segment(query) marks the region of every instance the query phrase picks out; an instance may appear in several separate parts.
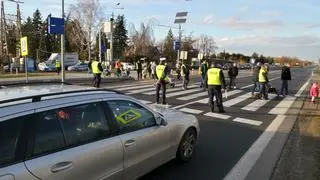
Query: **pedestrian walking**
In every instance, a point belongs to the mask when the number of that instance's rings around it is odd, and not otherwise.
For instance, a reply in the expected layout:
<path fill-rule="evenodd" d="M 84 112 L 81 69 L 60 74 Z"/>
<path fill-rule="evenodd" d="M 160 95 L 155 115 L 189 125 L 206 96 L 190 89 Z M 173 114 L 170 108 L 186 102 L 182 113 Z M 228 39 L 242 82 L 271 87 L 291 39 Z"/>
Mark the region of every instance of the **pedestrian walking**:
<path fill-rule="evenodd" d="M 55 65 L 56 69 L 57 75 L 59 75 L 61 71 L 61 60 L 60 59 L 56 59 Z"/>
<path fill-rule="evenodd" d="M 252 92 L 252 96 L 254 96 L 254 92 L 257 91 L 259 92 L 260 90 L 259 78 L 259 74 L 261 66 L 261 64 L 259 61 L 255 67 L 254 67 L 252 76 L 253 86 Z"/>
<path fill-rule="evenodd" d="M 151 67 L 151 63 L 149 62 L 147 63 L 148 77 L 151 78 L 152 71 Z"/>
<path fill-rule="evenodd" d="M 262 65 L 259 72 L 259 80 L 260 86 L 259 99 L 263 96 L 265 100 L 266 100 L 270 99 L 268 98 L 267 85 L 269 81 L 268 80 L 268 72 L 267 67 L 266 65 Z"/>
<path fill-rule="evenodd" d="M 166 81 L 168 80 L 167 76 L 169 72 L 168 71 L 168 66 L 165 65 L 165 58 L 161 58 L 160 60 L 160 64 L 156 67 L 156 74 L 158 81 L 157 79 L 156 88 L 156 103 L 159 104 L 160 102 L 160 90 L 162 87 L 162 104 L 166 104 Z"/>
<path fill-rule="evenodd" d="M 101 78 L 101 73 L 103 72 L 103 68 L 100 62 L 97 59 L 93 61 L 91 65 L 92 69 L 92 72 L 94 76 L 93 83 L 94 85 L 93 86 L 97 88 L 101 87 L 100 86 Z"/>
<path fill-rule="evenodd" d="M 317 83 L 315 82 L 314 82 L 311 87 L 310 91 L 311 101 L 312 102 L 315 104 L 316 103 L 316 99 L 319 95 L 319 87 Z"/>
<path fill-rule="evenodd" d="M 115 65 L 116 71 L 116 76 L 119 78 L 121 75 L 121 71 L 122 67 L 120 59 L 118 59 Z"/>
<path fill-rule="evenodd" d="M 156 69 L 157 65 L 154 60 L 151 65 L 152 77 L 154 79 L 156 79 Z"/>
<path fill-rule="evenodd" d="M 205 78 L 206 85 L 208 89 L 209 101 L 211 112 L 214 112 L 214 100 L 213 102 L 214 96 L 216 99 L 217 106 L 219 111 L 219 113 L 225 113 L 223 106 L 222 99 L 222 89 L 224 89 L 226 88 L 226 84 L 223 72 L 220 66 L 220 65 L 211 63 L 211 67 L 207 72 L 207 74 Z"/>
<path fill-rule="evenodd" d="M 280 92 L 282 96 L 288 95 L 288 81 L 292 80 L 291 79 L 291 75 L 290 66 L 291 65 L 287 64 L 286 65 L 282 67 L 281 79 L 282 81 L 281 92 Z"/>
<path fill-rule="evenodd" d="M 137 78 L 138 80 L 142 79 L 142 65 L 141 60 L 138 60 L 136 64 L 137 76 Z"/>
<path fill-rule="evenodd" d="M 204 88 L 204 90 L 206 86 L 205 83 L 205 78 L 209 67 L 208 66 L 208 62 L 205 60 L 203 60 L 203 61 L 200 68 L 201 81 L 200 88 Z"/>
<path fill-rule="evenodd" d="M 181 80 L 181 62 L 177 62 L 176 67 L 177 79 L 180 80 Z"/>
<path fill-rule="evenodd" d="M 228 73 L 230 81 L 229 82 L 229 89 L 233 89 L 232 88 L 236 89 L 236 78 L 238 75 L 238 68 L 236 63 L 233 64 L 233 65 L 229 67 Z"/>
<path fill-rule="evenodd" d="M 183 81 L 182 83 L 183 85 L 183 89 L 186 90 L 187 88 L 187 86 L 189 82 L 189 68 L 183 60 L 181 67 L 181 76 Z"/>

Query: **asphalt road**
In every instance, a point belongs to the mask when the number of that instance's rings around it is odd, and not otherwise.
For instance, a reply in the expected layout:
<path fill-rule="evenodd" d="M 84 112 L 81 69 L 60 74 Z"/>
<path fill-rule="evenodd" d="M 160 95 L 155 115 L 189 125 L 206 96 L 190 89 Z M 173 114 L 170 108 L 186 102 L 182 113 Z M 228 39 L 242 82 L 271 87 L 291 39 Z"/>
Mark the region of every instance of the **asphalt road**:
<path fill-rule="evenodd" d="M 282 101 L 289 100 L 270 94 L 270 101 L 253 99 L 250 94 L 252 81 L 251 80 L 250 73 L 242 71 L 237 81 L 237 85 L 238 89 L 228 92 L 228 99 L 224 98 L 225 109 L 226 113 L 222 116 L 218 114 L 212 114 L 208 113 L 210 110 L 207 104 L 207 94 L 199 88 L 199 77 L 194 76 L 191 80 L 190 84 L 190 88 L 186 91 L 181 90 L 181 82 L 177 81 L 177 87 L 168 90 L 167 95 L 167 101 L 170 107 L 178 109 L 194 115 L 198 118 L 201 130 L 195 153 L 191 161 L 185 164 L 179 164 L 174 160 L 160 167 L 143 177 L 142 180 L 157 180 L 182 179 L 186 180 L 203 179 L 223 179 L 234 166 L 249 149 L 251 146 L 274 120 L 280 112 L 277 108 Z M 128 94 L 147 103 L 155 103 L 154 87 L 151 86 L 153 81 L 146 81 L 142 82 L 134 81 L 123 84 L 111 84 L 103 85 L 107 88 L 119 90 Z M 305 68 L 303 69 L 292 69 L 292 80 L 289 84 L 289 97 L 293 97 L 307 81 L 311 74 L 311 68 Z M 274 88 L 275 86 L 279 92 L 281 86 L 280 71 L 271 71 L 269 77 Z"/>

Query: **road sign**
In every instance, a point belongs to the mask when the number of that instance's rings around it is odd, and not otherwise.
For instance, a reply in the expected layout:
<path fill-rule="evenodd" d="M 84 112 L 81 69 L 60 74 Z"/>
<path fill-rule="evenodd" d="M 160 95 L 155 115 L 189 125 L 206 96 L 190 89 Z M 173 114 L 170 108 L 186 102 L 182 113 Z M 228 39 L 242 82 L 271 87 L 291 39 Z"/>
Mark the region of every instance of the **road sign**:
<path fill-rule="evenodd" d="M 180 41 L 174 41 L 173 47 L 174 45 L 174 50 L 176 50 L 176 51 L 180 49 L 181 45 Z"/>
<path fill-rule="evenodd" d="M 198 55 L 198 59 L 201 60 L 203 59 L 204 55 L 203 53 L 199 53 Z"/>
<path fill-rule="evenodd" d="M 21 45 L 21 55 L 23 56 L 27 56 L 28 54 L 28 48 L 27 37 L 22 37 L 20 41 Z"/>
<path fill-rule="evenodd" d="M 251 64 L 254 64 L 255 63 L 255 59 L 253 58 L 251 58 L 250 61 Z"/>
<path fill-rule="evenodd" d="M 48 20 L 48 32 L 51 34 L 64 34 L 64 23 L 65 23 L 63 18 L 49 17 Z"/>
<path fill-rule="evenodd" d="M 187 56 L 188 52 L 186 51 L 181 51 L 180 54 L 180 59 L 185 60 L 187 59 Z"/>
<path fill-rule="evenodd" d="M 111 33 L 112 27 L 111 28 L 112 24 L 110 20 L 109 22 L 105 22 L 103 28 L 103 32 L 109 34 L 107 33 Z"/>

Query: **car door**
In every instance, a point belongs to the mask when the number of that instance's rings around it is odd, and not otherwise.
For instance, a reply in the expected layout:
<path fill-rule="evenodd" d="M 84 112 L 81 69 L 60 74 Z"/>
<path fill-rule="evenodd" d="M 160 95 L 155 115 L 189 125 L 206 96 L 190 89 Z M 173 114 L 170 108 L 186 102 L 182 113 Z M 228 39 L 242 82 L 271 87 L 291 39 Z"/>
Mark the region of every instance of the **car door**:
<path fill-rule="evenodd" d="M 38 117 L 34 122 L 33 138 L 28 144 L 28 159 L 25 163 L 30 172 L 41 179 L 50 180 L 64 179 L 67 180 L 75 179 L 96 180 L 100 179 L 107 180 L 117 180 L 122 178 L 123 168 L 123 147 L 120 138 L 112 133 L 114 128 L 108 122 L 108 118 L 105 114 L 100 102 L 94 102 L 85 104 L 77 105 L 49 110 L 39 112 Z"/>
<path fill-rule="evenodd" d="M 156 125 L 154 114 L 146 108 L 132 101 L 126 100 L 110 100 L 106 102 L 114 115 L 115 119 L 120 127 L 120 137 L 124 147 L 124 179 L 127 180 L 135 179 L 166 162 L 174 156 L 172 143 L 170 143 L 172 133 L 168 127 Z"/>

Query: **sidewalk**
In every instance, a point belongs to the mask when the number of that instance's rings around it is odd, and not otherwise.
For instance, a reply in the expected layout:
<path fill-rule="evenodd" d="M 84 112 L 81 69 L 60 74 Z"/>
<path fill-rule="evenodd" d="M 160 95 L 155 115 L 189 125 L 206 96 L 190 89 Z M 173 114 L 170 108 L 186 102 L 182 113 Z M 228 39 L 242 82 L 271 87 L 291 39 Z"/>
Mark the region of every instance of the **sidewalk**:
<path fill-rule="evenodd" d="M 316 104 L 310 103 L 310 98 L 306 98 L 304 102 L 301 110 L 293 128 L 284 147 L 279 160 L 273 174 L 272 180 L 284 180 L 289 179 L 300 180 L 318 180 L 320 177 L 320 105 L 320 101 Z M 315 72 L 312 80 L 320 82 L 320 71 Z"/>

